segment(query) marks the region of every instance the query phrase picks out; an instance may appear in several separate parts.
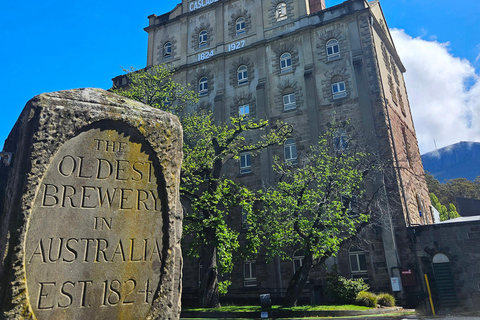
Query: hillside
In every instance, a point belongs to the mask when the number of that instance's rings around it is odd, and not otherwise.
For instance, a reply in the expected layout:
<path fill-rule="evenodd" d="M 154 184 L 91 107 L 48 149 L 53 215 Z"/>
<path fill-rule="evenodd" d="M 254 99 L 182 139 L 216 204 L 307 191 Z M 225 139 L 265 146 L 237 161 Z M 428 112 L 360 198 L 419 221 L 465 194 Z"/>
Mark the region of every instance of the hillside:
<path fill-rule="evenodd" d="M 430 172 L 436 179 L 442 183 L 446 180 L 458 178 L 465 178 L 472 181 L 478 176 L 480 175 L 480 142 L 469 142 L 463 141 L 428 153 L 421 156 L 424 168 L 424 170 Z"/>

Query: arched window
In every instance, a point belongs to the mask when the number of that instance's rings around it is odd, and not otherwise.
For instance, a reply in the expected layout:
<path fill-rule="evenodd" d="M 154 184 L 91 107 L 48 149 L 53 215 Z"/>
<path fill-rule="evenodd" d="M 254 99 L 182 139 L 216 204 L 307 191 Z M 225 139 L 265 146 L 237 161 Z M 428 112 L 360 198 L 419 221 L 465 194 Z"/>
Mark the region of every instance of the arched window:
<path fill-rule="evenodd" d="M 352 278 L 359 278 L 368 279 L 367 267 L 366 260 L 366 255 L 364 250 L 357 246 L 353 245 L 349 248 L 349 254 L 350 266 Z"/>
<path fill-rule="evenodd" d="M 199 95 L 206 95 L 208 92 L 208 81 L 207 77 L 202 77 L 199 81 Z"/>
<path fill-rule="evenodd" d="M 326 44 L 327 59 L 329 60 L 334 59 L 339 57 L 340 51 L 339 47 L 339 43 L 337 39 L 330 39 Z"/>
<path fill-rule="evenodd" d="M 278 4 L 277 4 L 275 12 L 275 17 L 277 21 L 281 21 L 282 20 L 287 19 L 287 12 L 286 3 L 282 2 Z"/>
<path fill-rule="evenodd" d="M 239 17 L 236 21 L 235 26 L 236 24 L 236 33 L 237 35 L 242 34 L 246 32 L 246 28 L 245 19 L 244 17 Z"/>
<path fill-rule="evenodd" d="M 163 51 L 163 57 L 164 59 L 169 58 L 172 56 L 172 44 L 171 42 L 167 42 L 164 44 Z"/>
<path fill-rule="evenodd" d="M 347 96 L 345 83 L 343 80 L 341 76 L 337 75 L 338 76 L 334 76 L 331 80 L 331 85 L 332 95 L 333 99 L 337 99 L 345 97 Z"/>
<path fill-rule="evenodd" d="M 286 140 L 284 146 L 284 157 L 287 162 L 296 163 L 297 159 L 297 153 L 296 142 L 294 139 L 290 138 Z"/>
<path fill-rule="evenodd" d="M 291 54 L 287 52 L 286 52 L 281 55 L 280 60 L 281 73 L 287 72 L 292 70 L 292 61 Z"/>
<path fill-rule="evenodd" d="M 343 129 L 339 129 L 335 131 L 334 136 L 334 150 L 340 152 L 341 152 L 347 149 L 348 147 L 348 136 L 345 130 Z"/>
<path fill-rule="evenodd" d="M 203 47 L 207 45 L 208 35 L 207 31 L 205 30 L 201 30 L 199 34 L 199 47 Z"/>
<path fill-rule="evenodd" d="M 237 70 L 237 76 L 238 84 L 243 84 L 248 82 L 248 70 L 246 65 L 241 65 Z"/>

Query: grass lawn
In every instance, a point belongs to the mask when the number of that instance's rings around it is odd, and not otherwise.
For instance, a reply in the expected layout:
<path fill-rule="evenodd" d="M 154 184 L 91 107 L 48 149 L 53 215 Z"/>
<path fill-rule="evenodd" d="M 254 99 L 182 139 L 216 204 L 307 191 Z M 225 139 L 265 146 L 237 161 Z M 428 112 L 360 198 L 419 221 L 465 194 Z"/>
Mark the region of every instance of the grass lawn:
<path fill-rule="evenodd" d="M 256 312 L 272 310 L 305 311 L 320 311 L 343 310 L 363 310 L 374 309 L 368 307 L 352 305 L 327 305 L 315 306 L 308 305 L 304 306 L 300 306 L 288 308 L 284 308 L 280 306 L 273 306 L 270 308 L 262 308 L 259 306 L 223 306 L 219 308 L 183 308 L 182 311 L 208 312 Z"/>

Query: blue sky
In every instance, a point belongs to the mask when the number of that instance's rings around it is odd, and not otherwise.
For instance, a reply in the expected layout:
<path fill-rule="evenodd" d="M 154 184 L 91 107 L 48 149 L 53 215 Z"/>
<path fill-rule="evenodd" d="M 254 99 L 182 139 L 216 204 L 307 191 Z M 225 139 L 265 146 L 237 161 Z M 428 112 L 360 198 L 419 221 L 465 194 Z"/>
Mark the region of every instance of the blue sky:
<path fill-rule="evenodd" d="M 147 33 L 142 29 L 148 25 L 147 15 L 154 14 L 159 15 L 173 9 L 179 1 L 110 0 L 96 1 L 25 0 L 21 1 L 3 1 L 0 31 L 3 47 L 0 51 L 0 58 L 3 63 L 0 81 L 1 107 L 2 115 L 0 119 L 0 149 L 25 104 L 31 98 L 40 93 L 84 87 L 111 88 L 111 78 L 122 73 L 121 66 L 143 68 L 146 63 Z M 480 87 L 478 78 L 480 67 L 480 2 L 469 0 L 448 1 L 444 0 L 381 0 L 388 26 L 396 29 L 397 49 L 405 54 L 405 58 L 401 55 L 407 68 L 406 80 L 412 110 L 433 110 L 417 120 L 414 112 L 417 133 L 422 130 L 430 131 L 424 135 L 419 134 L 421 152 L 429 151 L 433 148 L 430 140 L 435 139 L 438 147 L 463 140 L 478 140 L 480 132 L 475 126 L 480 102 L 480 89 L 478 95 L 472 88 Z M 455 115 L 465 128 L 465 133 L 450 134 L 447 130 L 454 130 L 454 124 L 443 124 L 444 112 L 425 106 L 435 97 L 438 87 L 429 88 L 433 98 L 426 99 L 423 93 L 430 79 L 419 79 L 429 72 L 413 72 L 408 68 L 422 69 L 414 64 L 424 60 L 417 58 L 420 51 L 424 56 L 425 61 L 435 61 L 438 53 L 438 64 L 454 66 L 456 62 L 463 73 L 448 76 L 439 85 L 451 86 L 452 77 L 459 83 L 456 93 L 462 97 L 448 109 L 461 109 L 460 105 L 465 102 L 469 107 Z M 342 0 L 326 0 L 327 7 L 339 4 Z M 426 101 L 415 100 L 417 95 Z M 423 50 L 428 47 L 434 51 Z"/>

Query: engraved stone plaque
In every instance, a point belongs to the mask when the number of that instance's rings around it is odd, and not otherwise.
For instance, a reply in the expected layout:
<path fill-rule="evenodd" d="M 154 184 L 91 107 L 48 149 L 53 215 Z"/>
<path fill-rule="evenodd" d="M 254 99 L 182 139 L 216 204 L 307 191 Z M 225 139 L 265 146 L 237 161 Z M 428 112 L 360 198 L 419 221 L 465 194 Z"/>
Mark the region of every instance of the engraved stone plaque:
<path fill-rule="evenodd" d="M 64 144 L 55 156 L 39 186 L 27 231 L 25 251 L 26 278 L 28 297 L 37 319 L 85 319 L 95 317 L 101 319 L 119 319 L 121 314 L 124 319 L 142 319 L 148 313 L 153 296 L 154 285 L 159 279 L 162 244 L 162 227 L 161 202 L 156 174 L 159 169 L 148 152 L 147 144 L 141 138 L 126 131 L 104 130 L 96 128 L 81 133 Z"/>
<path fill-rule="evenodd" d="M 98 89 L 80 89 L 39 95 L 28 102 L 3 149 L 15 155 L 10 167 L 0 167 L 0 302 L 0 319 L 62 319 L 75 320 L 113 319 L 138 320 L 179 319 L 180 310 L 181 276 L 182 261 L 180 245 L 182 213 L 179 198 L 179 185 L 182 154 L 182 131 L 178 119 L 172 115 Z"/>

